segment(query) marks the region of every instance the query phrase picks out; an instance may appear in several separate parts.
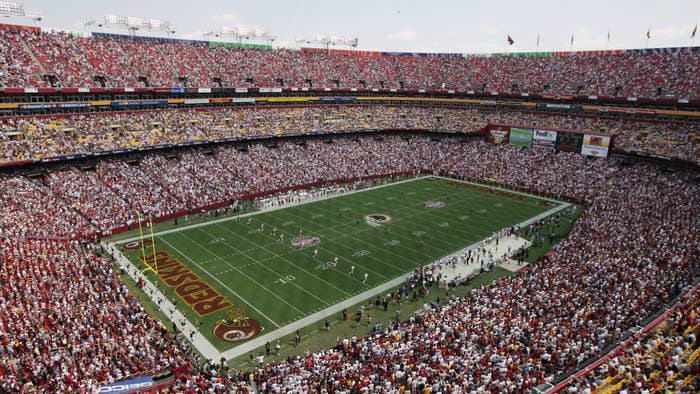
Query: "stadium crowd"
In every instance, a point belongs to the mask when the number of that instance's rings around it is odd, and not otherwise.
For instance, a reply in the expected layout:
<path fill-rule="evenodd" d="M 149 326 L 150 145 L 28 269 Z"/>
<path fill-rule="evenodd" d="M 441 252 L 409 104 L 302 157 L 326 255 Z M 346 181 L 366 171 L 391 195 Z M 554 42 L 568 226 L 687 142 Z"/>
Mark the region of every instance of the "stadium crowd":
<path fill-rule="evenodd" d="M 100 382 L 118 380 L 132 374 L 169 366 L 179 361 L 181 351 L 166 329 L 148 315 L 136 299 L 132 297 L 106 260 L 95 253 L 90 244 L 85 246 L 75 242 L 67 243 L 43 240 L 29 240 L 0 238 L 0 275 L 3 284 L 0 288 L 1 359 L 0 376 L 0 391 L 8 393 L 28 392 L 34 389 L 43 392 L 75 392 L 94 389 Z"/>
<path fill-rule="evenodd" d="M 95 393 L 103 381 L 117 381 L 147 373 L 155 373 L 177 367 L 197 359 L 189 347 L 172 332 L 148 315 L 136 298 L 131 295 L 107 260 L 96 252 L 93 244 L 84 244 L 74 241 L 70 242 L 0 238 L 0 312 L 0 393 Z M 194 393 L 216 388 L 215 392 L 247 392 L 247 385 L 239 379 L 221 379 L 216 369 L 208 365 L 199 366 L 195 363 L 194 368 L 176 385 L 177 392 Z"/>
<path fill-rule="evenodd" d="M 138 212 L 146 217 L 160 217 L 188 209 L 192 210 L 218 202 L 237 199 L 246 195 L 338 178 L 355 178 L 370 175 L 400 172 L 415 172 L 421 170 L 431 148 L 425 137 L 415 146 L 396 136 L 377 140 L 371 138 L 335 140 L 332 144 L 312 139 L 302 144 L 281 143 L 272 148 L 261 144 L 251 144 L 246 152 L 230 147 L 220 147 L 208 152 L 198 149 L 191 149 L 169 157 L 156 153 L 145 154 L 131 163 L 118 159 L 108 159 L 97 162 L 93 170 L 82 170 L 69 166 L 60 166 L 49 171 L 43 178 L 42 182 L 19 176 L 6 176 L 1 179 L 0 212 L 4 218 L 0 221 L 0 235 L 17 236 L 73 238 L 98 232 L 106 234 L 114 228 L 135 223 Z"/>
<path fill-rule="evenodd" d="M 622 391 L 645 394 L 664 391 L 683 392 L 700 392 L 700 342 L 698 338 L 700 331 L 700 293 L 696 292 L 687 295 L 681 301 L 679 307 L 656 327 L 636 340 L 626 341 L 622 348 L 613 353 L 609 359 L 584 376 L 571 382 L 566 391 L 587 394 L 601 390 Z"/>
<path fill-rule="evenodd" d="M 20 87 L 37 86 L 43 86 L 42 82 L 37 78 L 40 71 L 39 67 L 32 60 L 30 54 L 24 50 L 22 43 L 31 33 L 19 31 L 0 29 L 0 86 L 16 86 Z"/>
<path fill-rule="evenodd" d="M 444 55 L 432 56 L 410 56 L 369 52 L 274 49 L 269 50 L 243 49 L 197 41 L 161 41 L 113 36 L 78 37 L 66 32 L 54 31 L 41 32 L 5 26 L 0 32 L 3 37 L 0 49 L 3 59 L 0 86 L 41 87 L 51 84 L 45 75 L 54 76 L 56 85 L 71 87 L 96 86 L 186 86 L 281 87 L 314 88 L 450 89 L 463 91 L 600 95 L 614 96 L 699 98 L 700 71 L 697 51 L 688 51 L 645 53 L 641 51 L 616 51 L 559 53 L 525 57 Z"/>
<path fill-rule="evenodd" d="M 20 238 L 29 235 L 36 237 L 51 237 L 72 238 L 83 237 L 93 231 L 92 225 L 77 211 L 72 209 L 60 198 L 36 180 L 31 180 L 25 177 L 0 174 L 0 237 Z M 81 187 L 87 188 L 88 184 Z"/>
<path fill-rule="evenodd" d="M 96 392 L 102 384 L 189 365 L 193 367 L 169 392 L 248 392 L 249 375 L 240 371 L 227 372 L 193 353 L 182 336 L 153 319 L 120 280 L 112 263 L 99 253 L 94 238 L 134 224 L 139 217 L 158 218 L 296 185 L 382 174 L 432 172 L 498 184 L 584 203 L 588 208 L 569 235 L 546 257 L 518 276 L 502 278 L 463 297 L 431 302 L 405 322 L 393 321 L 366 337 L 339 338 L 337 347 L 252 369 L 249 374 L 259 392 L 514 393 L 526 391 L 573 369 L 619 341 L 627 331 L 664 306 L 700 275 L 700 187 L 696 173 L 614 158 L 600 159 L 543 148 L 526 149 L 443 135 L 428 137 L 407 133 L 252 142 L 129 155 L 0 172 L 0 393 Z M 106 36 L 86 38 L 66 32 L 0 27 L 0 87 L 216 87 L 258 87 L 396 89 L 700 99 L 700 51 L 613 51 L 543 54 L 539 56 L 417 56 L 341 51 L 236 48 L 197 41 L 150 41 Z M 490 123 L 614 133 L 616 150 L 669 157 L 700 163 L 698 123 L 469 108 L 374 105 L 325 106 L 265 107 L 9 117 L 0 119 L 0 163 L 187 142 L 210 142 L 230 138 L 387 129 L 478 132 Z M 697 291 L 658 329 L 636 341 L 589 374 L 572 382 L 566 389 L 570 393 L 621 390 L 628 393 L 647 393 L 667 389 L 682 393 L 698 392 L 700 312 Z"/>
<path fill-rule="evenodd" d="M 620 339 L 623 332 L 659 308 L 698 276 L 698 234 L 694 230 L 700 218 L 697 207 L 698 191 L 691 174 L 666 174 L 646 164 L 623 165 L 612 160 L 592 160 L 573 154 L 505 147 L 491 149 L 479 144 L 466 144 L 468 148 L 451 146 L 461 154 L 444 155 L 442 161 L 454 174 L 499 177 L 508 185 L 549 191 L 587 202 L 589 208 L 566 239 L 555 247 L 555 255 L 520 276 L 501 279 L 491 286 L 472 290 L 470 295 L 417 315 L 407 322 L 392 325 L 374 336 L 341 342 L 338 348 L 257 369 L 259 389 L 269 392 L 318 392 L 340 390 L 367 392 L 401 392 L 401 387 L 413 392 L 522 392 L 574 367 Z M 498 161 L 507 167 L 500 172 Z"/>
<path fill-rule="evenodd" d="M 644 155 L 654 155 L 668 157 L 679 158 L 687 161 L 700 162 L 700 146 L 692 138 L 700 132 L 700 124 L 690 122 L 685 123 L 662 122 L 651 120 L 637 120 L 621 118 L 605 118 L 559 114 L 547 114 L 517 111 L 493 111 L 485 116 L 488 122 L 530 126 L 536 125 L 541 128 L 550 127 L 557 128 L 587 130 L 615 134 L 615 148 L 621 151 L 638 153 Z"/>
<path fill-rule="evenodd" d="M 498 146 L 457 136 L 434 138 L 405 135 L 376 135 L 248 144 L 247 149 L 224 146 L 105 159 L 90 165 L 49 167 L 39 178 L 10 173 L 0 178 L 0 245 L 2 257 L 0 299 L 3 320 L 0 389 L 20 393 L 34 387 L 43 392 L 66 392 L 190 360 L 197 364 L 165 330 L 147 315 L 117 279 L 109 263 L 93 251 L 93 247 L 70 241 L 30 240 L 35 237 L 84 237 L 96 231 L 105 232 L 121 224 L 112 221 L 133 221 L 135 212 L 157 216 L 258 192 L 319 181 L 398 172 L 436 171 L 456 176 L 494 181 L 512 187 L 547 193 L 585 203 L 589 208 L 550 257 L 518 277 L 507 277 L 413 316 L 408 322 L 394 322 L 370 337 L 340 339 L 338 347 L 253 370 L 258 389 L 264 392 L 401 392 L 401 388 L 413 392 L 520 392 L 567 371 L 619 340 L 624 332 L 657 310 L 698 277 L 700 208 L 700 192 L 694 173 L 682 170 L 668 172 L 655 165 L 613 159 L 597 159 L 545 148 L 525 149 L 508 145 Z M 206 368 L 179 383 L 189 390 L 235 391 L 241 380 L 215 378 Z"/>
<path fill-rule="evenodd" d="M 78 114 L 61 117 L 7 117 L 0 120 L 0 160 L 8 162 L 76 154 L 190 142 L 216 141 L 221 139 L 260 136 L 286 135 L 318 131 L 331 132 L 396 129 L 463 132 L 470 133 L 480 132 L 489 122 L 537 128 L 558 128 L 611 133 L 615 135 L 615 148 L 622 151 L 675 158 L 700 163 L 700 147 L 695 139 L 700 133 L 700 124 L 691 122 L 685 123 L 658 122 L 650 120 L 600 117 L 490 109 L 375 105 L 365 106 L 341 106 L 329 105 L 302 107 L 267 107 L 189 110 L 140 111 L 127 113 Z"/>
<path fill-rule="evenodd" d="M 416 107 L 358 106 L 329 106 L 292 108 L 286 107 L 168 111 L 142 111 L 127 113 L 88 115 L 77 114 L 64 117 L 30 117 L 2 118 L 2 134 L 12 134 L 17 138 L 0 140 L 0 146 L 7 147 L 7 157 L 17 151 L 17 157 L 6 161 L 12 161 L 30 157 L 37 158 L 140 147 L 185 142 L 207 141 L 248 136 L 266 136 L 323 131 L 327 132 L 372 129 L 417 129 L 449 131 L 477 131 L 486 125 L 485 120 L 474 118 L 475 113 L 456 109 L 437 109 Z"/>

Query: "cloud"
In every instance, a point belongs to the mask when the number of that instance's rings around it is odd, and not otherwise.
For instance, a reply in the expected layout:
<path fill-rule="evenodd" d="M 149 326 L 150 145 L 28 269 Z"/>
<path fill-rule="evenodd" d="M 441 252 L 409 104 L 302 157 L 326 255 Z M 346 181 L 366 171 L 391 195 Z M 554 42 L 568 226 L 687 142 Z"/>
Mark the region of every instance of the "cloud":
<path fill-rule="evenodd" d="M 651 26 L 651 38 L 647 43 L 646 33 L 649 26 L 639 26 L 634 30 L 615 28 L 611 29 L 610 37 L 612 41 L 608 42 L 607 35 L 607 29 L 596 32 L 589 28 L 580 28 L 575 30 L 573 50 L 587 50 L 640 48 L 649 47 L 668 47 L 688 45 L 694 24 L 678 24 L 680 25 Z M 568 50 L 570 41 L 570 33 L 565 36 L 556 37 L 557 47 L 560 50 Z"/>
<path fill-rule="evenodd" d="M 202 31 L 190 31 L 185 33 L 179 34 L 180 38 L 193 40 L 196 39 L 202 39 L 203 35 Z"/>
<path fill-rule="evenodd" d="M 80 30 L 85 28 L 85 25 L 86 21 L 80 20 L 76 20 L 70 24 L 70 27 L 75 30 Z"/>
<path fill-rule="evenodd" d="M 693 24 L 689 24 L 687 25 L 666 26 L 655 28 L 652 24 L 651 28 L 651 32 L 652 38 L 659 38 L 659 39 L 672 41 L 677 40 L 689 39 L 692 31 L 695 25 Z"/>
<path fill-rule="evenodd" d="M 223 13 L 221 14 L 216 14 L 209 19 L 213 22 L 224 23 L 235 23 L 240 21 L 240 20 L 237 14 L 233 13 Z"/>
<path fill-rule="evenodd" d="M 407 48 L 404 50 L 414 52 L 443 53 L 462 53 L 466 54 L 483 53 L 492 53 L 509 51 L 510 52 L 517 52 L 518 50 L 517 45 L 509 48 L 502 44 L 489 43 L 482 41 L 450 41 L 448 42 L 433 42 L 427 45 L 422 45 L 415 48 Z"/>
<path fill-rule="evenodd" d="M 586 27 L 581 27 L 573 30 L 573 46 L 571 46 L 571 37 L 572 33 L 562 34 L 555 37 L 545 37 L 549 40 L 545 42 L 543 36 L 541 40 L 542 48 L 548 48 L 547 43 L 555 42 L 554 50 L 569 50 L 571 47 L 574 51 L 589 50 L 597 50 L 604 49 L 608 46 L 607 37 L 607 31 L 600 31 L 596 32 L 594 29 Z"/>
<path fill-rule="evenodd" d="M 390 34 L 386 37 L 392 41 L 412 41 L 417 39 L 418 35 L 414 30 L 410 29 L 404 29 Z"/>
<path fill-rule="evenodd" d="M 469 33 L 474 36 L 482 37 L 486 37 L 499 36 L 506 34 L 503 30 L 498 28 L 494 26 L 475 26 L 469 30 Z"/>

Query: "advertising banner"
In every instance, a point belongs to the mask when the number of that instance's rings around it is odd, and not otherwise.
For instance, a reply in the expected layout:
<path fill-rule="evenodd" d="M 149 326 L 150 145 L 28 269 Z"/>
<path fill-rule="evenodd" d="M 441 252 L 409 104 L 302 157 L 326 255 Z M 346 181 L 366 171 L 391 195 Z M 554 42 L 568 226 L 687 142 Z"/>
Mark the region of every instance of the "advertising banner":
<path fill-rule="evenodd" d="M 556 143 L 557 135 L 557 131 L 545 130 L 534 130 L 533 139 L 533 145 L 538 146 L 543 146 L 554 147 Z"/>
<path fill-rule="evenodd" d="M 584 134 L 582 146 L 581 153 L 585 155 L 600 157 L 607 157 L 610 143 L 610 137 L 600 135 Z"/>
<path fill-rule="evenodd" d="M 255 103 L 255 98 L 253 97 L 244 97 L 242 98 L 230 98 L 225 102 L 241 103 Z M 212 101 L 210 102 L 223 102 L 225 101 L 213 101 L 216 99 L 211 99 Z"/>
<path fill-rule="evenodd" d="M 131 106 L 163 106 L 168 104 L 168 100 L 129 100 L 125 101 L 111 101 L 110 104 L 112 107 Z"/>
<path fill-rule="evenodd" d="M 320 96 L 319 101 L 324 102 L 355 102 L 357 98 L 353 97 L 321 97 Z"/>
<path fill-rule="evenodd" d="M 278 93 L 282 92 L 282 88 L 280 87 L 263 87 L 259 88 L 259 90 L 260 93 Z"/>
<path fill-rule="evenodd" d="M 205 99 L 207 98 L 203 99 L 184 99 L 184 104 L 207 104 L 209 103 L 209 99 Z"/>
<path fill-rule="evenodd" d="M 532 145 L 533 134 L 533 130 L 529 129 L 523 129 L 511 127 L 509 135 L 509 144 L 516 146 L 531 147 Z"/>
<path fill-rule="evenodd" d="M 148 377 L 139 378 L 125 381 L 117 382 L 102 386 L 99 392 L 102 393 L 123 394 L 130 393 L 141 390 L 146 389 L 155 385 L 155 383 L 152 378 Z"/>
<path fill-rule="evenodd" d="M 493 143 L 496 144 L 508 143 L 508 130 L 496 129 L 491 129 L 490 131 L 489 129 L 488 140 Z"/>

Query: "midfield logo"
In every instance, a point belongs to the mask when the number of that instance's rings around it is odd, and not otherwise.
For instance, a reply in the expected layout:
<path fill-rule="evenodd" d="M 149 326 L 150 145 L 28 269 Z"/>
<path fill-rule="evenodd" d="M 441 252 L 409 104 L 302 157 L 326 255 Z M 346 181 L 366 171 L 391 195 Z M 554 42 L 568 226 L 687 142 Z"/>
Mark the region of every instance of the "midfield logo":
<path fill-rule="evenodd" d="M 374 227 L 379 227 L 383 226 L 391 221 L 392 221 L 392 217 L 388 215 L 384 214 L 369 214 L 364 217 L 364 220 L 370 225 Z"/>
<path fill-rule="evenodd" d="M 294 238 L 290 241 L 292 245 L 301 249 L 307 248 L 313 246 L 320 244 L 320 238 L 318 237 L 306 235 L 302 235 Z"/>

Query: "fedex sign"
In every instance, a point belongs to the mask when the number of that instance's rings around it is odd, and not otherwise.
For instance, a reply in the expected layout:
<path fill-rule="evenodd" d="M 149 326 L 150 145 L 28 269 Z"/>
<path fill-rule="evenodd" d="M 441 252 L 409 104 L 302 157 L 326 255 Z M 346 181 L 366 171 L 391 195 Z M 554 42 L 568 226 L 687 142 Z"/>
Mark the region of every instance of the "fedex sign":
<path fill-rule="evenodd" d="M 127 381 L 117 382 L 107 385 L 101 387 L 99 393 L 123 394 L 130 393 L 156 385 L 155 382 L 149 377 L 141 377 L 143 378 L 133 379 Z"/>

